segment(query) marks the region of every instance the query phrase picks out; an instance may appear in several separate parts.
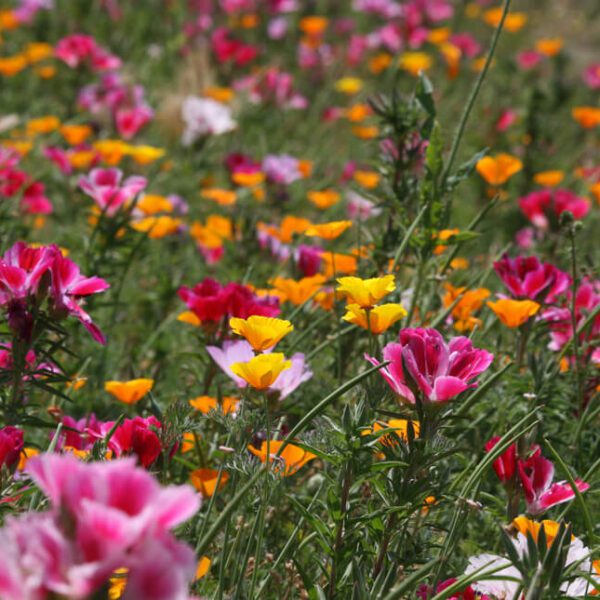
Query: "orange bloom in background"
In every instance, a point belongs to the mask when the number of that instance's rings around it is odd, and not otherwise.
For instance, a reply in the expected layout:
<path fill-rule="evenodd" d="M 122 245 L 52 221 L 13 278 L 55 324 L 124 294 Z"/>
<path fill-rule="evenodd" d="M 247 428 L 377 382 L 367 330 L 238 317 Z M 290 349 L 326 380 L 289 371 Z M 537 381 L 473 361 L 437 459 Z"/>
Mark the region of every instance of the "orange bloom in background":
<path fill-rule="evenodd" d="M 76 391 L 84 387 L 87 383 L 87 378 L 85 377 L 76 377 L 71 380 L 66 382 L 65 384 L 67 388 Z"/>
<path fill-rule="evenodd" d="M 533 178 L 535 183 L 542 186 L 547 187 L 554 187 L 559 185 L 563 180 L 565 175 L 563 171 L 559 170 L 549 170 L 535 174 Z"/>
<path fill-rule="evenodd" d="M 4 30 L 6 31 L 16 29 L 19 27 L 20 23 L 16 13 L 11 10 L 0 10 L 0 31 Z"/>
<path fill-rule="evenodd" d="M 282 243 L 292 243 L 294 235 L 300 235 L 305 233 L 306 231 L 312 224 L 308 219 L 291 215 L 286 215 L 282 220 L 279 226 L 279 229 L 274 228 L 270 230 Z"/>
<path fill-rule="evenodd" d="M 299 23 L 299 28 L 306 36 L 315 37 L 322 35 L 328 27 L 329 20 L 324 17 L 313 15 L 315 16 L 308 16 L 301 19 Z"/>
<path fill-rule="evenodd" d="M 600 204 L 600 182 L 593 184 L 590 188 L 591 193 L 594 195 L 598 203 Z"/>
<path fill-rule="evenodd" d="M 352 106 L 347 109 L 344 114 L 345 116 L 350 122 L 357 123 L 361 122 L 374 113 L 371 108 L 368 104 L 360 103 Z"/>
<path fill-rule="evenodd" d="M 396 445 L 397 441 L 394 436 L 399 437 L 402 441 L 407 442 L 408 440 L 408 425 L 409 421 L 405 419 L 391 419 L 388 421 L 374 421 L 372 428 L 362 430 L 361 435 L 365 436 L 373 434 L 383 430 L 389 429 L 393 430 L 388 434 L 382 435 L 379 439 L 383 444 L 390 447 Z M 411 420 L 411 423 L 414 431 L 415 437 L 419 437 L 420 429 L 420 425 L 418 421 Z"/>
<path fill-rule="evenodd" d="M 514 33 L 520 30 L 527 23 L 527 15 L 522 12 L 509 12 L 506 17 L 504 24 L 504 28 L 509 32 Z M 503 11 L 501 7 L 487 9 L 483 14 L 483 18 L 484 22 L 493 27 L 498 27 L 500 23 Z"/>
<path fill-rule="evenodd" d="M 27 44 L 25 48 L 24 53 L 26 57 L 30 64 L 35 64 L 50 57 L 54 55 L 54 49 L 50 44 L 42 42 L 33 42 Z"/>
<path fill-rule="evenodd" d="M 237 198 L 236 191 L 218 188 L 207 188 L 202 190 L 201 190 L 200 194 L 202 198 L 213 201 L 222 206 L 227 206 L 236 204 Z"/>
<path fill-rule="evenodd" d="M 462 56 L 462 52 L 459 47 L 449 42 L 440 45 L 440 52 L 444 58 L 448 66 L 448 77 L 452 79 L 458 75 L 460 67 L 460 61 Z"/>
<path fill-rule="evenodd" d="M 444 283 L 446 293 L 443 298 L 443 306 L 447 308 L 458 298 L 460 298 L 452 310 L 451 315 L 454 320 L 454 327 L 458 332 L 471 331 L 477 325 L 481 325 L 481 320 L 472 315 L 482 308 L 485 299 L 490 296 L 490 291 L 485 288 L 480 288 L 472 290 L 468 290 L 464 287 L 455 287 L 448 283 Z"/>
<path fill-rule="evenodd" d="M 269 463 L 275 463 L 274 471 L 287 477 L 295 474 L 301 468 L 310 461 L 316 458 L 316 455 L 293 444 L 287 444 L 279 457 L 277 455 L 283 443 L 281 440 L 271 440 L 268 444 L 266 440 L 262 442 L 260 449 L 256 449 L 252 444 L 247 447 L 250 452 L 259 458 L 263 464 L 267 462 L 267 444 L 269 451 L 269 455 L 268 459 Z"/>
<path fill-rule="evenodd" d="M 253 187 L 257 186 L 261 184 L 265 181 L 266 177 L 263 172 L 258 171 L 253 173 L 235 172 L 231 175 L 231 179 L 233 183 L 241 187 Z"/>
<path fill-rule="evenodd" d="M 346 313 L 341 319 L 357 325 L 366 330 L 368 330 L 377 335 L 384 332 L 395 323 L 406 316 L 407 312 L 401 304 L 388 303 L 374 307 L 368 311 L 357 304 L 348 304 L 346 307 Z"/>
<path fill-rule="evenodd" d="M 445 229 L 438 232 L 435 236 L 436 242 L 436 246 L 434 249 L 434 254 L 439 255 L 443 253 L 447 248 L 448 244 L 443 242 L 448 242 L 452 237 L 460 233 L 460 230 L 455 228 L 456 229 Z"/>
<path fill-rule="evenodd" d="M 314 295 L 314 302 L 324 310 L 328 311 L 332 309 L 334 305 L 335 299 L 335 295 L 331 288 L 326 288 Z"/>
<path fill-rule="evenodd" d="M 204 89 L 204 96 L 206 97 L 222 103 L 228 103 L 232 101 L 234 97 L 234 92 L 232 88 L 228 87 L 211 86 Z"/>
<path fill-rule="evenodd" d="M 271 283 L 280 297 L 282 301 L 287 301 L 297 306 L 304 304 L 307 301 L 321 288 L 326 281 L 324 276 L 319 274 L 297 280 L 289 278 L 276 277 Z"/>
<path fill-rule="evenodd" d="M 153 388 L 154 380 L 147 378 L 140 378 L 127 381 L 109 381 L 105 383 L 104 389 L 121 402 L 130 405 L 137 403 Z"/>
<path fill-rule="evenodd" d="M 306 229 L 305 234 L 310 237 L 319 237 L 326 240 L 332 240 L 337 238 L 349 228 L 352 226 L 352 221 L 346 220 L 337 221 L 321 224 L 314 224 Z"/>
<path fill-rule="evenodd" d="M 380 179 L 380 174 L 374 171 L 360 170 L 360 169 L 355 171 L 353 175 L 353 179 L 360 185 L 367 189 L 373 189 L 377 187 L 379 183 Z"/>
<path fill-rule="evenodd" d="M 181 449 L 180 447 L 181 453 L 186 453 L 192 450 L 196 447 L 196 439 L 201 437 L 193 432 L 184 432 L 182 438 Z"/>
<path fill-rule="evenodd" d="M 178 315 L 177 320 L 181 322 L 187 323 L 194 326 L 198 327 L 201 325 L 201 321 L 196 315 L 196 314 L 191 311 L 184 311 Z"/>
<path fill-rule="evenodd" d="M 221 476 L 219 481 L 219 471 L 205 468 L 201 468 L 193 471 L 190 474 L 190 483 L 200 492 L 203 497 L 211 497 L 225 486 L 229 478 L 228 472 L 223 471 L 221 472 Z M 217 489 L 217 480 L 219 484 Z"/>
<path fill-rule="evenodd" d="M 117 600 L 121 598 L 125 590 L 127 583 L 127 575 L 129 571 L 127 568 L 121 568 L 115 570 L 113 576 L 109 578 L 109 583 L 108 596 L 109 600 Z"/>
<path fill-rule="evenodd" d="M 212 560 L 206 556 L 202 556 L 198 562 L 196 571 L 195 575 L 195 579 L 198 580 L 204 577 L 208 572 L 210 568 Z"/>
<path fill-rule="evenodd" d="M 153 215 L 162 212 L 172 212 L 173 206 L 171 202 L 166 197 L 152 194 L 146 194 L 139 199 L 136 204 L 136 209 L 140 210 L 147 215 Z"/>
<path fill-rule="evenodd" d="M 94 130 L 88 125 L 84 125 L 73 124 L 69 125 L 62 125 L 59 130 L 61 134 L 67 143 L 72 146 L 76 146 L 81 144 L 87 140 Z"/>
<path fill-rule="evenodd" d="M 95 141 L 92 145 L 95 150 L 101 155 L 102 159 L 108 166 L 117 166 L 130 148 L 126 143 L 119 140 L 114 140 L 106 139 L 104 140 Z"/>
<path fill-rule="evenodd" d="M 230 327 L 234 333 L 243 337 L 248 341 L 255 351 L 261 352 L 273 347 L 284 337 L 288 334 L 293 331 L 294 328 L 290 321 L 276 318 L 257 315 L 252 315 L 246 319 L 231 317 L 229 323 Z"/>
<path fill-rule="evenodd" d="M 321 190 L 311 190 L 307 192 L 307 199 L 318 208 L 323 210 L 328 208 L 339 202 L 341 196 L 337 191 L 332 188 L 328 188 Z"/>
<path fill-rule="evenodd" d="M 455 270 L 464 270 L 469 268 L 470 264 L 469 260 L 463 257 L 457 257 L 452 260 L 450 264 L 450 267 Z"/>
<path fill-rule="evenodd" d="M 495 302 L 486 302 L 490 308 L 498 317 L 503 324 L 510 328 L 515 328 L 522 325 L 538 312 L 541 306 L 536 302 L 529 300 L 501 299 Z"/>
<path fill-rule="evenodd" d="M 134 146 L 126 145 L 125 150 L 126 154 L 132 158 L 138 165 L 147 165 L 163 157 L 166 153 L 164 149 L 146 145 Z M 168 169 L 168 165 L 166 162 L 164 166 L 167 171 Z"/>
<path fill-rule="evenodd" d="M 190 228 L 189 232 L 191 236 L 197 243 L 206 248 L 212 249 L 221 247 L 225 241 L 233 239 L 233 223 L 230 218 L 217 215 L 209 215 L 206 221 L 206 225 L 202 225 L 199 221 L 195 221 Z"/>
<path fill-rule="evenodd" d="M 25 447 L 21 450 L 17 467 L 17 471 L 23 471 L 29 459 L 30 458 L 39 454 L 40 454 L 40 450 L 36 448 L 32 447 Z"/>
<path fill-rule="evenodd" d="M 496 186 L 502 185 L 517 173 L 521 171 L 523 167 L 523 162 L 516 157 L 506 153 L 500 153 L 494 157 L 490 156 L 486 156 L 479 160 L 476 165 L 476 170 L 489 185 Z"/>
<path fill-rule="evenodd" d="M 298 169 L 304 178 L 308 178 L 312 175 L 313 167 L 313 162 L 309 160 L 304 159 L 298 161 Z"/>
<path fill-rule="evenodd" d="M 437 45 L 442 44 L 448 41 L 452 33 L 450 27 L 440 27 L 430 30 L 427 34 L 427 40 L 431 43 Z"/>
<path fill-rule="evenodd" d="M 0 58 L 0 75 L 11 77 L 16 75 L 25 69 L 29 63 L 23 54 L 18 54 L 12 56 Z"/>
<path fill-rule="evenodd" d="M 535 49 L 540 53 L 548 57 L 552 57 L 557 55 L 563 47 L 564 43 L 563 38 L 546 38 L 538 40 L 535 45 Z"/>
<path fill-rule="evenodd" d="M 399 67 L 414 76 L 418 76 L 421 71 L 426 71 L 433 66 L 433 60 L 430 55 L 424 52 L 416 51 L 409 51 L 403 53 L 400 57 L 398 63 Z"/>
<path fill-rule="evenodd" d="M 393 60 L 392 56 L 389 53 L 383 52 L 377 54 L 373 57 L 369 59 L 368 63 L 369 69 L 372 73 L 376 75 L 382 72 L 388 68 L 391 64 Z"/>
<path fill-rule="evenodd" d="M 572 117 L 578 122 L 580 126 L 586 129 L 591 129 L 597 127 L 600 123 L 600 108 L 589 106 L 580 106 L 572 109 Z"/>
<path fill-rule="evenodd" d="M 330 278 L 338 274 L 347 274 L 352 275 L 357 272 L 358 264 L 357 256 L 352 255 L 326 252 L 322 254 L 323 273 L 326 277 Z"/>
<path fill-rule="evenodd" d="M 26 134 L 29 136 L 33 136 L 39 134 L 47 134 L 56 130 L 60 125 L 60 121 L 57 116 L 49 115 L 29 120 L 26 125 Z"/>
<path fill-rule="evenodd" d="M 56 67 L 49 65 L 43 66 L 35 68 L 34 73 L 43 79 L 49 79 L 53 78 L 56 74 Z"/>
<path fill-rule="evenodd" d="M 395 279 L 394 275 L 387 275 L 382 277 L 363 279 L 356 277 L 341 277 L 336 281 L 340 284 L 335 291 L 344 294 L 349 304 L 355 304 L 363 308 L 368 308 L 373 306 L 384 297 L 396 289 Z"/>
<path fill-rule="evenodd" d="M 72 152 L 68 154 L 68 159 L 71 166 L 76 169 L 88 169 L 92 163 L 98 156 L 97 152 L 93 150 L 78 150 Z"/>
<path fill-rule="evenodd" d="M 243 379 L 252 387 L 258 390 L 266 390 L 275 382 L 282 371 L 291 367 L 291 360 L 286 360 L 283 353 L 271 353 L 269 354 L 260 354 L 252 358 L 251 361 L 235 363 L 230 366 L 232 372 Z"/>
<path fill-rule="evenodd" d="M 360 139 L 367 140 L 374 139 L 378 137 L 379 133 L 379 128 L 374 125 L 370 126 L 352 126 L 352 133 Z"/>
<path fill-rule="evenodd" d="M 200 396 L 188 401 L 192 407 L 204 414 L 208 414 L 212 411 L 215 411 L 219 409 L 225 414 L 231 414 L 236 412 L 240 401 L 237 398 L 229 396 L 224 396 L 220 404 L 217 398 L 209 396 Z"/>
<path fill-rule="evenodd" d="M 174 218 L 170 216 L 162 215 L 164 216 L 153 216 L 144 218 L 131 224 L 132 228 L 140 232 L 147 233 L 149 238 L 154 239 L 160 239 L 177 232 L 183 223 L 182 219 Z"/>
<path fill-rule="evenodd" d="M 536 542 L 537 542 L 540 529 L 544 527 L 547 545 L 550 546 L 558 533 L 560 527 L 560 523 L 550 520 L 543 520 L 540 522 L 533 521 L 522 515 L 512 520 L 512 526 L 525 536 L 529 532 Z"/>

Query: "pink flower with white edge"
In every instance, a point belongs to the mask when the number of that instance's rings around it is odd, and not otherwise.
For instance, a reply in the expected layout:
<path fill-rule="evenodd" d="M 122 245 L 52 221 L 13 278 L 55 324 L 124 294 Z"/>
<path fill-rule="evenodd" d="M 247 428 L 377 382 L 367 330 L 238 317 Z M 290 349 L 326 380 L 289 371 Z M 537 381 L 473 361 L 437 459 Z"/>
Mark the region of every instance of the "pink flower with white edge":
<path fill-rule="evenodd" d="M 383 348 L 383 361 L 390 361 L 389 365 L 379 370 L 381 374 L 401 400 L 410 404 L 417 403 L 412 388 L 417 388 L 424 403 L 445 402 L 454 398 L 464 391 L 478 385 L 473 380 L 489 367 L 495 357 L 490 352 L 474 347 L 467 337 L 454 337 L 447 343 L 436 329 L 407 328 L 400 331 L 399 343 L 391 343 Z M 364 355 L 368 361 L 377 366 L 381 362 L 370 356 Z"/>
<path fill-rule="evenodd" d="M 247 382 L 232 372 L 230 368 L 232 364 L 240 362 L 249 362 L 254 356 L 254 352 L 250 344 L 245 340 L 237 341 L 224 341 L 222 348 L 215 346 L 207 346 L 206 349 L 211 357 L 226 375 L 234 381 L 239 388 L 243 388 L 247 386 Z"/>
<path fill-rule="evenodd" d="M 519 460 L 518 465 L 519 475 L 524 492 L 528 512 L 532 515 L 537 515 L 554 506 L 572 500 L 576 495 L 569 483 L 565 481 L 552 483 L 554 476 L 554 466 L 552 462 L 541 455 L 541 449 L 537 446 L 532 454 L 527 460 Z M 577 478 L 575 483 L 579 491 L 583 492 L 590 488 L 589 484 Z"/>
<path fill-rule="evenodd" d="M 146 188 L 147 182 L 146 178 L 139 176 L 130 176 L 121 183 L 123 175 L 122 170 L 115 168 L 108 168 L 106 169 L 98 168 L 92 170 L 88 175 L 80 178 L 79 183 L 79 187 L 94 200 L 101 210 L 105 212 L 108 216 L 112 216 L 124 205 L 131 201 L 142 191 Z"/>

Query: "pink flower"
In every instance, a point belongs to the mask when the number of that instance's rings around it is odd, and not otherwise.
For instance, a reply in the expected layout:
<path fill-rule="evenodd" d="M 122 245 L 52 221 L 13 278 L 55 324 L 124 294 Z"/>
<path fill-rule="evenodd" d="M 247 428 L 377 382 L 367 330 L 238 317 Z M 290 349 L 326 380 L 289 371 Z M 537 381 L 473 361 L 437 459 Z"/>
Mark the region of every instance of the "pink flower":
<path fill-rule="evenodd" d="M 20 206 L 23 213 L 28 214 L 40 214 L 44 215 L 53 213 L 53 206 L 50 200 L 45 195 L 45 187 L 43 183 L 39 182 L 33 182 L 23 192 Z"/>
<path fill-rule="evenodd" d="M 52 279 L 51 295 L 54 311 L 59 314 L 72 315 L 76 317 L 90 333 L 95 340 L 102 344 L 106 343 L 105 338 L 89 316 L 80 305 L 80 300 L 88 296 L 102 292 L 110 287 L 106 281 L 96 276 L 89 278 L 81 275 L 79 267 L 71 260 L 62 256 L 60 250 L 55 256 L 51 267 Z"/>
<path fill-rule="evenodd" d="M 303 277 L 310 277 L 316 275 L 321 267 L 323 250 L 321 247 L 303 245 L 299 245 L 294 254 L 294 258 L 298 267 L 302 273 Z"/>
<path fill-rule="evenodd" d="M 472 381 L 490 366 L 494 356 L 485 350 L 474 348 L 467 337 L 455 337 L 447 344 L 440 333 L 434 329 L 408 328 L 400 331 L 400 342 L 388 344 L 383 350 L 383 359 L 392 363 L 380 370 L 381 374 L 396 394 L 404 401 L 413 405 L 417 402 L 411 388 L 414 384 L 422 395 L 423 402 L 445 402 L 455 397 L 467 389 L 476 387 L 477 383 Z M 366 359 L 374 365 L 380 365 L 379 361 L 365 354 Z"/>
<path fill-rule="evenodd" d="M 139 105 L 137 106 L 117 108 L 115 115 L 115 122 L 119 135 L 126 140 L 130 140 L 153 118 L 154 112 L 148 105 Z"/>
<path fill-rule="evenodd" d="M 132 176 L 128 178 L 121 184 L 123 174 L 121 170 L 116 168 L 111 168 L 103 169 L 99 168 L 93 170 L 86 176 L 80 178 L 79 183 L 80 188 L 88 195 L 93 198 L 96 203 L 108 216 L 112 216 L 118 211 L 120 207 L 134 199 L 137 194 L 144 190 L 147 184 L 146 178 L 139 176 Z"/>
<path fill-rule="evenodd" d="M 81 34 L 72 34 L 61 39 L 57 44 L 54 52 L 56 57 L 60 59 L 71 68 L 76 68 L 87 62 L 94 71 L 111 70 L 118 69 L 121 65 L 121 60 L 117 57 L 111 54 L 97 44 L 92 36 Z"/>
<path fill-rule="evenodd" d="M 503 110 L 495 125 L 497 132 L 504 132 L 516 122 L 518 117 L 517 112 L 511 109 Z"/>
<path fill-rule="evenodd" d="M 246 381 L 234 374 L 230 368 L 232 364 L 239 362 L 247 362 L 254 357 L 254 353 L 250 344 L 245 340 L 239 340 L 235 341 L 224 341 L 222 348 L 215 346 L 207 346 L 206 349 L 211 357 L 228 377 L 232 379 L 239 388 L 243 388 L 247 385 Z"/>
<path fill-rule="evenodd" d="M 347 201 L 346 212 L 349 219 L 354 220 L 364 221 L 372 217 L 378 216 L 381 212 L 381 208 L 377 207 L 374 203 L 355 192 L 351 190 L 347 194 Z"/>
<path fill-rule="evenodd" d="M 516 444 L 512 443 L 497 459 L 494 460 L 492 465 L 500 481 L 504 484 L 510 482 L 513 478 L 517 468 L 517 449 Z M 500 440 L 500 436 L 493 436 L 485 445 L 486 452 L 490 452 Z"/>
<path fill-rule="evenodd" d="M 266 176 L 271 182 L 284 185 L 289 185 L 303 177 L 299 169 L 299 163 L 298 159 L 286 154 L 280 155 L 267 155 L 263 161 L 263 170 Z"/>
<path fill-rule="evenodd" d="M 521 52 L 517 56 L 517 63 L 519 67 L 523 70 L 529 70 L 534 68 L 540 63 L 544 56 L 538 52 L 531 50 Z"/>
<path fill-rule="evenodd" d="M 283 371 L 269 389 L 272 392 L 279 392 L 279 401 L 283 400 L 297 389 L 303 383 L 309 380 L 313 377 L 313 373 L 308 366 L 303 353 L 295 353 L 291 358 L 291 367 Z"/>
<path fill-rule="evenodd" d="M 537 515 L 554 506 L 568 501 L 574 498 L 575 494 L 570 485 L 564 481 L 552 484 L 554 469 L 552 462 L 542 456 L 540 448 L 536 447 L 532 455 L 526 460 L 519 460 L 518 465 L 519 476 L 523 487 L 528 512 L 533 515 Z M 589 489 L 590 485 L 578 479 L 574 481 L 579 491 L 583 492 Z"/>
<path fill-rule="evenodd" d="M 591 207 L 591 203 L 587 198 L 579 197 L 569 190 L 565 189 L 542 189 L 544 190 L 535 191 L 519 199 L 519 206 L 526 217 L 537 227 L 543 229 L 547 229 L 550 223 L 549 217 L 556 221 L 564 211 L 570 211 L 575 219 L 581 219 L 586 216 Z"/>
<path fill-rule="evenodd" d="M 0 467 L 5 466 L 9 468 L 13 467 L 18 462 L 20 454 L 23 448 L 24 442 L 24 434 L 22 430 L 12 426 L 6 426 L 0 429 Z"/>
<path fill-rule="evenodd" d="M 583 77 L 585 83 L 590 89 L 595 90 L 600 90 L 600 62 L 598 63 L 594 63 L 588 66 L 585 71 Z"/>
<path fill-rule="evenodd" d="M 552 303 L 569 288 L 571 281 L 569 275 L 549 263 L 542 263 L 536 256 L 526 257 L 521 256 L 511 259 L 506 254 L 499 261 L 494 262 L 494 268 L 504 285 L 515 298 L 542 301 L 548 303 Z"/>

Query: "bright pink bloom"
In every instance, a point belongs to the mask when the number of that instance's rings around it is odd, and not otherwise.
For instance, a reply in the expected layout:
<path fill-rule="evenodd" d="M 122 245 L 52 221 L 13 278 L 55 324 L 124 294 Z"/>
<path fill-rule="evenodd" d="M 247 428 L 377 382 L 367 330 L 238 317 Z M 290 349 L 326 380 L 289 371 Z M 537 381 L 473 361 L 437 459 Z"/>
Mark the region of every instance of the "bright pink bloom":
<path fill-rule="evenodd" d="M 380 370 L 381 374 L 396 394 L 407 403 L 415 404 L 416 400 L 411 387 L 416 386 L 421 393 L 423 402 L 445 402 L 455 397 L 467 389 L 476 387 L 477 383 L 472 381 L 490 366 L 494 355 L 485 350 L 474 348 L 467 337 L 455 337 L 447 344 L 440 333 L 434 329 L 408 328 L 400 331 L 399 343 L 391 343 L 383 348 L 383 359 L 392 363 Z M 374 365 L 380 365 L 379 361 L 365 354 L 366 359 Z"/>
<path fill-rule="evenodd" d="M 542 229 L 547 229 L 550 224 L 550 220 L 556 222 L 562 213 L 569 210 L 573 215 L 575 219 L 581 219 L 586 216 L 591 207 L 590 201 L 586 198 L 577 196 L 569 190 L 565 189 L 542 189 L 531 193 L 519 199 L 519 205 L 524 215 L 531 221 L 533 225 Z"/>
<path fill-rule="evenodd" d="M 219 63 L 232 62 L 241 67 L 254 60 L 258 55 L 258 50 L 257 48 L 230 37 L 230 31 L 225 28 L 219 27 L 213 32 L 211 40 L 212 49 Z"/>
<path fill-rule="evenodd" d="M 146 178 L 139 176 L 132 176 L 121 182 L 123 175 L 122 170 L 115 168 L 102 169 L 98 168 L 93 170 L 86 176 L 80 178 L 79 183 L 80 188 L 88 195 L 93 198 L 97 205 L 109 216 L 113 216 L 121 207 L 135 198 L 135 196 L 145 189 L 147 182 Z"/>
<path fill-rule="evenodd" d="M 59 40 L 55 48 L 55 56 L 61 60 L 71 68 L 76 68 L 85 63 L 89 64 L 93 70 L 97 71 L 118 69 L 121 65 L 121 60 L 108 52 L 103 48 L 97 44 L 92 36 L 81 34 L 73 34 Z"/>
<path fill-rule="evenodd" d="M 551 303 L 555 302 L 560 295 L 565 293 L 571 284 L 570 276 L 550 263 L 543 263 L 535 256 L 525 257 L 521 256 L 511 259 L 506 254 L 499 261 L 494 262 L 494 269 L 507 289 L 515 298 L 535 300 L 540 302 Z"/>
<path fill-rule="evenodd" d="M 115 114 L 115 122 L 119 135 L 126 140 L 130 140 L 153 118 L 154 112 L 148 105 L 139 105 L 137 106 L 118 108 Z"/>
<path fill-rule="evenodd" d="M 585 70 L 583 78 L 585 83 L 590 89 L 595 90 L 600 90 L 600 62 L 589 65 Z"/>
<path fill-rule="evenodd" d="M 540 447 L 536 447 L 532 455 L 526 460 L 519 460 L 518 465 L 519 476 L 523 487 L 528 512 L 533 515 L 537 515 L 554 506 L 568 501 L 574 498 L 575 494 L 569 483 L 562 481 L 553 484 L 554 472 L 554 466 L 552 462 L 542 456 Z M 578 479 L 574 481 L 580 493 L 586 491 L 590 485 Z"/>
<path fill-rule="evenodd" d="M 496 123 L 495 127 L 498 132 L 504 132 L 516 122 L 518 117 L 517 112 L 511 109 L 505 109 L 501 114 Z"/>
<path fill-rule="evenodd" d="M 544 56 L 538 52 L 531 50 L 521 52 L 517 56 L 517 63 L 519 67 L 523 70 L 529 70 L 534 68 L 540 63 Z"/>
<path fill-rule="evenodd" d="M 517 468 L 517 449 L 516 444 L 512 443 L 498 458 L 494 460 L 492 465 L 500 481 L 504 484 L 512 481 Z M 485 445 L 486 452 L 490 452 L 500 440 L 500 436 L 493 436 Z"/>
<path fill-rule="evenodd" d="M 298 268 L 301 272 L 303 277 L 310 277 L 316 275 L 320 269 L 322 261 L 323 248 L 315 246 L 299 245 L 294 255 L 295 260 Z"/>
<path fill-rule="evenodd" d="M 22 430 L 12 426 L 6 426 L 0 429 L 0 467 L 5 466 L 9 468 L 13 466 L 17 463 L 24 444 L 24 434 Z"/>
<path fill-rule="evenodd" d="M 28 214 L 40 214 L 45 215 L 53 213 L 53 206 L 50 200 L 45 195 L 45 187 L 43 183 L 39 182 L 33 182 L 23 192 L 20 207 L 23 213 Z"/>
<path fill-rule="evenodd" d="M 98 420 L 93 412 L 88 416 L 76 421 L 72 416 L 65 415 L 62 420 L 64 427 L 61 432 L 59 443 L 60 448 L 67 446 L 80 450 L 89 450 L 95 444 L 99 437 L 102 437 L 102 423 Z"/>
<path fill-rule="evenodd" d="M 33 350 L 29 350 L 25 355 L 24 366 L 23 381 L 40 378 L 52 373 L 59 373 L 60 371 L 57 366 L 49 362 L 40 362 L 38 365 L 38 360 L 36 354 Z M 2 370 L 9 371 L 13 371 L 14 359 L 11 341 L 6 343 L 0 343 L 0 374 Z"/>
<path fill-rule="evenodd" d="M 473 58 L 481 53 L 481 46 L 471 34 L 467 33 L 455 33 L 450 38 L 450 42 L 461 50 L 462 54 L 469 58 Z"/>

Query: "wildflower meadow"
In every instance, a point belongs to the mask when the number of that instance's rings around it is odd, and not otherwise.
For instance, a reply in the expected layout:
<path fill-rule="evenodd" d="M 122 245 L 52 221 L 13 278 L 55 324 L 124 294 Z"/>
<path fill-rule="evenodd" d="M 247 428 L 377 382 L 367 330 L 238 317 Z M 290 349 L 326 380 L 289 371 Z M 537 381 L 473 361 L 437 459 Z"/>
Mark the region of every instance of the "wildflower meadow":
<path fill-rule="evenodd" d="M 0 0 L 0 600 L 534 600 L 600 597 L 600 5 L 597 0 Z"/>

